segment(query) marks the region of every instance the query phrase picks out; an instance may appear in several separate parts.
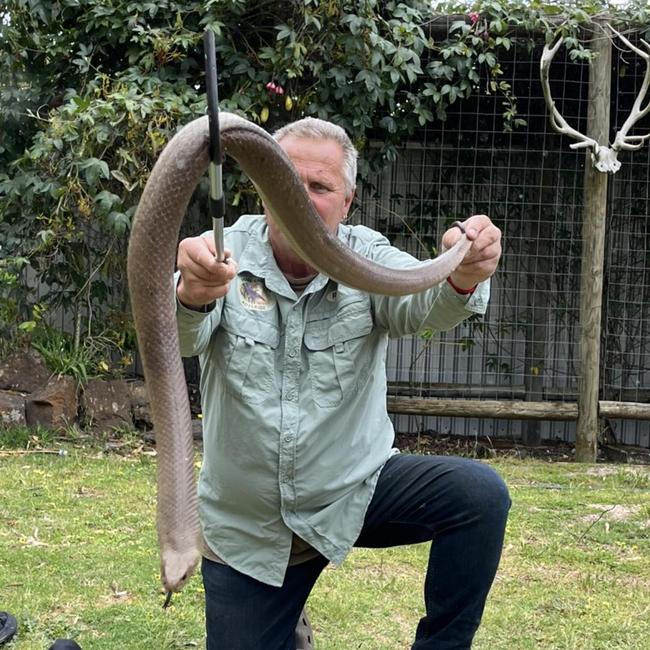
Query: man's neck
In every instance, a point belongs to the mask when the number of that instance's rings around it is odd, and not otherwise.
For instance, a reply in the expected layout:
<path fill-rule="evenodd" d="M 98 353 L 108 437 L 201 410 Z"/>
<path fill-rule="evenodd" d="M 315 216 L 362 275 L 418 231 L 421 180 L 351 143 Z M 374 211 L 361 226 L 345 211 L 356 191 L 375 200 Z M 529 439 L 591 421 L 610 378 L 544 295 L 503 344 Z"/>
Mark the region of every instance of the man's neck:
<path fill-rule="evenodd" d="M 299 293 L 306 289 L 307 287 L 317 274 L 313 273 L 307 276 L 299 277 L 294 277 L 285 273 L 285 276 L 289 284 L 293 290 L 297 293 Z"/>
<path fill-rule="evenodd" d="M 319 273 L 300 258 L 294 255 L 286 255 L 279 259 L 276 255 L 276 262 L 280 270 L 287 279 L 291 285 L 295 284 L 308 283 Z"/>

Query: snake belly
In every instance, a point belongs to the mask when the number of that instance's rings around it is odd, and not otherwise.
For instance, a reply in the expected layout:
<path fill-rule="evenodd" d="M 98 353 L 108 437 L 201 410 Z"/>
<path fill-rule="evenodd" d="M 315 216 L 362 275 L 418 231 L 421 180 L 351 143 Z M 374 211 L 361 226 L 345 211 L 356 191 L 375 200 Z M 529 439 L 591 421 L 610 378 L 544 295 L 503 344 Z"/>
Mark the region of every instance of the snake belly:
<path fill-rule="evenodd" d="M 138 206 L 130 235 L 127 264 L 132 311 L 151 405 L 157 447 L 157 524 L 163 585 L 168 592 L 179 591 L 190 578 L 200 558 L 201 536 L 198 517 L 190 407 L 179 348 L 173 275 L 180 227 L 195 188 L 208 167 L 209 124 L 206 116 L 193 121 L 180 130 L 163 150 L 151 173 Z M 423 291 L 445 280 L 461 262 L 472 243 L 464 233 L 454 246 L 437 258 L 408 269 L 386 268 L 356 254 L 326 229 L 315 211 L 291 162 L 275 140 L 261 128 L 234 114 L 220 112 L 220 131 L 223 150 L 234 159 L 249 177 L 280 228 L 296 252 L 315 269 L 339 283 L 371 293 L 399 296 Z"/>

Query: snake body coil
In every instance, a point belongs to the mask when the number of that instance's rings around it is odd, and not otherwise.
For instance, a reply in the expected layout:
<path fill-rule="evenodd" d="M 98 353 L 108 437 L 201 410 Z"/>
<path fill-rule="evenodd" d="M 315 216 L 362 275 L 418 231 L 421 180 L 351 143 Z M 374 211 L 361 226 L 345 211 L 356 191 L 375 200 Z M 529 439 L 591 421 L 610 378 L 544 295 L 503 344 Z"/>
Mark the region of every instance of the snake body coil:
<path fill-rule="evenodd" d="M 180 590 L 192 574 L 200 557 L 201 539 L 197 510 L 190 411 L 179 347 L 175 313 L 175 293 L 172 279 L 180 227 L 193 191 L 208 167 L 209 126 L 207 116 L 189 123 L 167 145 L 153 169 L 142 196 L 133 222 L 128 251 L 128 278 L 133 315 L 151 404 L 158 458 L 157 473 L 157 523 L 163 584 L 169 592 Z M 355 254 L 326 229 L 311 203 L 296 172 L 283 150 L 265 131 L 240 117 L 222 112 L 219 117 L 223 150 L 236 160 L 254 184 L 264 202 L 292 246 L 311 266 L 339 283 L 372 293 L 391 295 L 404 295 L 421 291 L 442 282 L 460 264 L 471 243 L 465 235 L 450 249 L 436 259 L 407 270 L 385 268 Z"/>

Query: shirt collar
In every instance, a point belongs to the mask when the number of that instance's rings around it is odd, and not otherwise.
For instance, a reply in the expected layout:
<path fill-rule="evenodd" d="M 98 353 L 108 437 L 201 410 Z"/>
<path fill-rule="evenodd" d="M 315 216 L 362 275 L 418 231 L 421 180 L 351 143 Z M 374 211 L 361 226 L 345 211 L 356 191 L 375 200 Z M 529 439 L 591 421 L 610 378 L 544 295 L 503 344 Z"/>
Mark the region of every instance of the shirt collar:
<path fill-rule="evenodd" d="M 267 288 L 276 293 L 295 300 L 297 296 L 280 270 L 274 257 L 269 235 L 268 225 L 264 222 L 263 226 L 252 233 L 240 255 L 238 265 L 238 275 L 250 274 L 263 279 Z M 301 295 L 307 295 L 321 290 L 327 285 L 329 278 L 319 273 Z M 341 228 L 339 226 L 338 237 L 342 238 Z"/>

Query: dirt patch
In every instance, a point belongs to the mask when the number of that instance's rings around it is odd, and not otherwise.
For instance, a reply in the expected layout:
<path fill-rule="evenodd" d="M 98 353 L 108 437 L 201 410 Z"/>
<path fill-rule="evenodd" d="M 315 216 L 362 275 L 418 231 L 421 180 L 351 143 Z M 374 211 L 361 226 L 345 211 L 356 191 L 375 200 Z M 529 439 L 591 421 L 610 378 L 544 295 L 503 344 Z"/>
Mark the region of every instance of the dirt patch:
<path fill-rule="evenodd" d="M 585 473 L 592 476 L 605 477 L 615 475 L 619 475 L 622 473 L 626 476 L 644 479 L 650 479 L 650 465 L 644 465 L 626 466 L 622 467 L 618 465 L 613 465 L 598 465 L 588 468 Z"/>
<path fill-rule="evenodd" d="M 618 522 L 626 521 L 641 511 L 641 506 L 639 505 L 626 506 L 620 505 L 590 504 L 590 506 L 600 511 L 600 513 L 596 513 L 583 516 L 581 519 L 585 521 L 597 521 L 601 519 Z"/>

